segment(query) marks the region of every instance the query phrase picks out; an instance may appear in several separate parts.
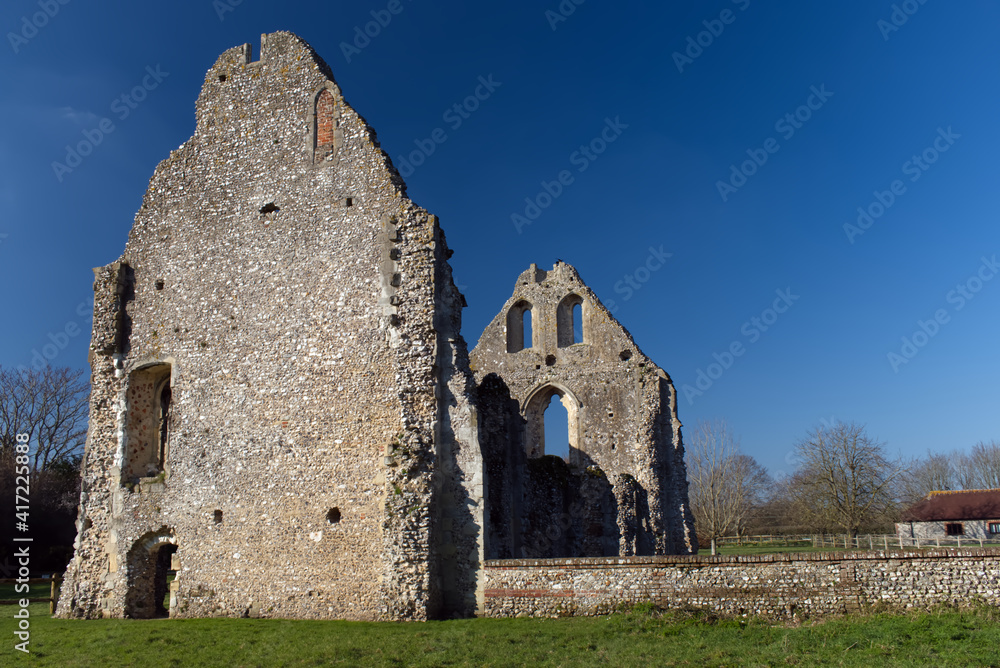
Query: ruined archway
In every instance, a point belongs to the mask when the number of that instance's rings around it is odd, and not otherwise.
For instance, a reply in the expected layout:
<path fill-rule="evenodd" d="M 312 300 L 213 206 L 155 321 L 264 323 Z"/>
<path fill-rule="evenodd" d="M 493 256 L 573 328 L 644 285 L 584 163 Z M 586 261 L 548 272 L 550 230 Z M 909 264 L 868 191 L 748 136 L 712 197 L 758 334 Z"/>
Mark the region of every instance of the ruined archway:
<path fill-rule="evenodd" d="M 164 601 L 171 588 L 168 584 L 168 577 L 173 568 L 174 554 L 177 550 L 177 542 L 171 530 L 163 529 L 157 532 L 152 532 L 137 540 L 128 554 L 127 571 L 127 588 L 125 604 L 125 616 L 132 618 L 152 618 L 169 616 L 171 604 Z"/>
<path fill-rule="evenodd" d="M 579 428 L 582 408 L 582 404 L 572 391 L 560 383 L 547 383 L 528 394 L 521 412 L 525 420 L 525 450 L 529 458 L 543 457 L 546 453 L 545 446 L 545 412 L 553 396 L 558 396 L 568 415 L 568 462 L 571 466 L 579 463 L 580 433 Z"/>

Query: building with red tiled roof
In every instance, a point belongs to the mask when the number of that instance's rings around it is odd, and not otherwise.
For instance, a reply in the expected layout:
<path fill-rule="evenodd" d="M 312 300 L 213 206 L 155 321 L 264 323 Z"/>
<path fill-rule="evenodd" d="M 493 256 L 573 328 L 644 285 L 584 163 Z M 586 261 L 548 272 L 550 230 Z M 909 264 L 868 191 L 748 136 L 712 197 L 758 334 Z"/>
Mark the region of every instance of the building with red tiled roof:
<path fill-rule="evenodd" d="M 1000 540 L 1000 488 L 986 490 L 935 491 L 905 511 L 896 527 L 898 536 L 902 539 L 966 538 L 973 539 Z"/>

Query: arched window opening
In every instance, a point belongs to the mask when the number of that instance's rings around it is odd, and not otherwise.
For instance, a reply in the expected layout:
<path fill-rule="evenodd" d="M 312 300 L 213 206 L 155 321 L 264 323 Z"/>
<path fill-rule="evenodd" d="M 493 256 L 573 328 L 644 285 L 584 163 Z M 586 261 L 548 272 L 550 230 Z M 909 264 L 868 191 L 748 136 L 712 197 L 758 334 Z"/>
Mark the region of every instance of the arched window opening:
<path fill-rule="evenodd" d="M 525 420 L 525 443 L 526 453 L 529 458 L 535 458 L 547 455 L 555 455 L 561 457 L 571 465 L 579 463 L 577 453 L 580 448 L 579 426 L 581 405 L 575 396 L 563 386 L 546 385 L 531 393 L 524 407 L 523 416 Z"/>
<path fill-rule="evenodd" d="M 576 343 L 586 343 L 587 329 L 584 320 L 583 298 L 578 295 L 569 293 L 559 304 L 557 308 L 557 342 L 559 347 L 568 347 Z"/>
<path fill-rule="evenodd" d="M 171 364 L 158 364 L 137 370 L 129 376 L 126 398 L 127 414 L 121 474 L 123 484 L 135 484 L 146 478 L 154 478 L 168 473 L 170 430 L 172 411 Z"/>
<path fill-rule="evenodd" d="M 544 455 L 556 455 L 569 463 L 569 413 L 563 403 L 563 398 L 553 393 L 543 414 L 544 434 Z"/>
<path fill-rule="evenodd" d="M 319 94 L 316 101 L 316 144 L 317 148 L 324 147 L 332 147 L 334 143 L 335 130 L 334 109 L 335 105 L 333 96 L 328 89 L 324 89 Z"/>
<path fill-rule="evenodd" d="M 532 307 L 530 303 L 522 300 L 513 305 L 507 313 L 507 353 L 513 353 L 533 346 Z"/>
<path fill-rule="evenodd" d="M 575 343 L 583 343 L 583 331 L 582 308 L 582 304 L 578 303 L 573 305 L 572 311 L 573 319 L 573 334 L 574 332 L 573 341 Z"/>
<path fill-rule="evenodd" d="M 336 102 L 333 95 L 329 89 L 324 88 L 317 96 L 315 101 L 314 154 L 314 163 L 327 159 L 334 151 L 336 142 L 336 131 L 338 124 L 336 112 Z"/>

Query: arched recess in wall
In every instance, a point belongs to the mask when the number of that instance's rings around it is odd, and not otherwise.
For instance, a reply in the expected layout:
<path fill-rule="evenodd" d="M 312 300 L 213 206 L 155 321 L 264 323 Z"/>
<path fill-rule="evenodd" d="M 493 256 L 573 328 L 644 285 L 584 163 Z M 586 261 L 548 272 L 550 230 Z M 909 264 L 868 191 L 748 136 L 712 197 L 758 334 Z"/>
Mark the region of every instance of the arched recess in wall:
<path fill-rule="evenodd" d="M 520 300 L 510 307 L 506 315 L 507 335 L 507 353 L 513 353 L 533 346 L 533 334 L 532 305 L 525 300 Z"/>
<path fill-rule="evenodd" d="M 529 458 L 540 457 L 547 454 L 545 447 L 545 417 L 546 409 L 554 396 L 558 397 L 566 411 L 568 419 L 568 458 L 571 465 L 578 463 L 580 448 L 580 427 L 583 405 L 572 391 L 560 383 L 551 382 L 541 386 L 532 391 L 525 400 L 522 412 L 525 422 L 525 445 L 526 453 Z"/>
<path fill-rule="evenodd" d="M 168 363 L 159 363 L 135 370 L 129 376 L 126 389 L 126 408 L 125 447 L 122 456 L 122 484 L 135 484 L 142 479 L 168 473 L 171 415 L 173 411 L 172 390 L 172 366 Z"/>
<path fill-rule="evenodd" d="M 336 145 L 336 136 L 339 123 L 336 101 L 333 93 L 330 88 L 324 87 L 315 96 L 313 113 L 314 157 L 315 163 L 324 160 L 335 152 Z"/>
<path fill-rule="evenodd" d="M 176 538 L 169 528 L 143 535 L 130 549 L 127 557 L 126 570 L 127 586 L 125 602 L 125 616 L 131 618 L 151 618 L 168 616 L 170 608 L 164 605 L 165 596 L 172 588 L 167 581 L 170 574 L 175 571 L 175 554 L 178 548 Z M 174 604 L 174 594 L 171 590 L 170 607 Z"/>
<path fill-rule="evenodd" d="M 581 296 L 574 293 L 571 293 L 562 299 L 557 307 L 556 319 L 557 323 L 557 339 L 558 347 L 568 347 L 576 343 L 587 343 L 589 338 L 586 320 L 585 301 Z"/>

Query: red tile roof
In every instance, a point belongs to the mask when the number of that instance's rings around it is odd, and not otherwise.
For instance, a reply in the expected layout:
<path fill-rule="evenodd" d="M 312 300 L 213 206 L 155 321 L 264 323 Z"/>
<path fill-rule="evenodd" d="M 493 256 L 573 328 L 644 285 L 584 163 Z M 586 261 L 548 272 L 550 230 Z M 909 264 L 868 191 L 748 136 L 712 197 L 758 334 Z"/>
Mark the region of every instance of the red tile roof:
<path fill-rule="evenodd" d="M 918 521 L 970 520 L 989 520 L 1000 519 L 1000 489 L 988 490 L 944 491 L 931 492 L 927 497 L 905 511 L 901 518 L 903 522 Z"/>

